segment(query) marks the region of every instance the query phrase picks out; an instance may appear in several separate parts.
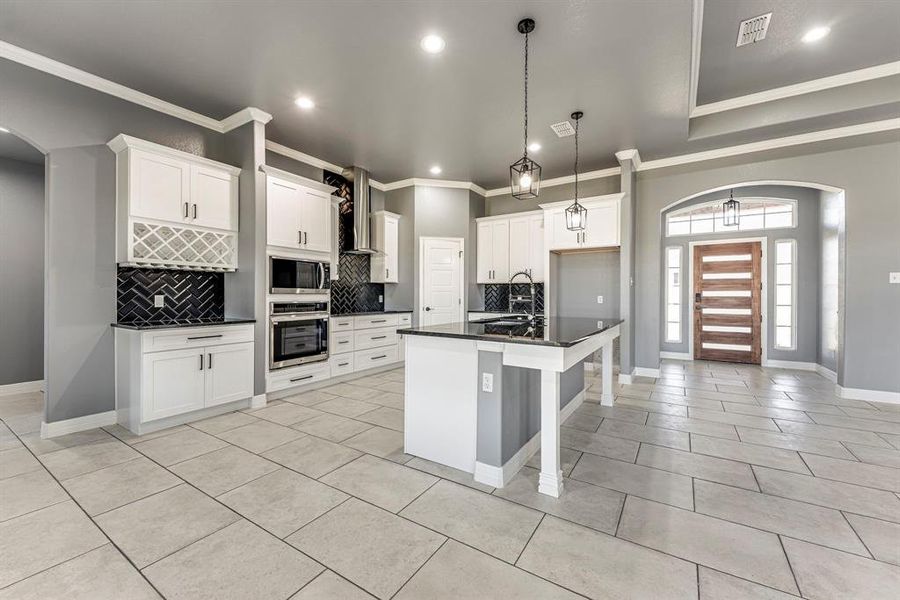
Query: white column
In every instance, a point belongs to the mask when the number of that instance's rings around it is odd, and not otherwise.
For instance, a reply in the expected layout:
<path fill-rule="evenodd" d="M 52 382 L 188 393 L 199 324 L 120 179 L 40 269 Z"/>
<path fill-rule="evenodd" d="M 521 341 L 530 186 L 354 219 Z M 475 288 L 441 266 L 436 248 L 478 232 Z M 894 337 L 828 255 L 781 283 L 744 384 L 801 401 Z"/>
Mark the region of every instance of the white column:
<path fill-rule="evenodd" d="M 562 472 L 560 466 L 560 373 L 555 371 L 541 370 L 541 468 L 538 491 L 543 494 L 558 498 L 563 490 Z"/>
<path fill-rule="evenodd" d="M 613 401 L 614 397 L 613 390 L 613 347 L 614 337 L 601 347 L 601 379 L 602 388 L 601 405 L 606 406 L 613 406 Z"/>

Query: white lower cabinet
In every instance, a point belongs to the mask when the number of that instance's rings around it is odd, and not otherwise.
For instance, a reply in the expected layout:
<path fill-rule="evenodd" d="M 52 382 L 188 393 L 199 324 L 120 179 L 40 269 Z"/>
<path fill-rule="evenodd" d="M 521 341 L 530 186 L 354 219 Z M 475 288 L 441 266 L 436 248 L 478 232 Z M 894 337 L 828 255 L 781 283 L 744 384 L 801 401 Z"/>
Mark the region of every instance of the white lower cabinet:
<path fill-rule="evenodd" d="M 331 376 L 329 362 L 327 361 L 320 362 L 274 371 L 269 374 L 267 384 L 267 393 L 275 392 L 295 387 L 327 380 Z"/>
<path fill-rule="evenodd" d="M 253 397 L 254 371 L 253 325 L 235 325 L 231 326 L 147 331 L 116 329 L 117 383 L 117 407 L 119 423 L 136 433 L 148 432 L 156 421 L 184 416 L 183 421 L 190 420 L 190 413 Z M 207 416 L 201 412 L 197 417 Z"/>
<path fill-rule="evenodd" d="M 353 373 L 354 369 L 354 354 L 352 353 L 340 354 L 331 357 L 329 361 L 330 365 L 330 372 L 332 377 Z"/>

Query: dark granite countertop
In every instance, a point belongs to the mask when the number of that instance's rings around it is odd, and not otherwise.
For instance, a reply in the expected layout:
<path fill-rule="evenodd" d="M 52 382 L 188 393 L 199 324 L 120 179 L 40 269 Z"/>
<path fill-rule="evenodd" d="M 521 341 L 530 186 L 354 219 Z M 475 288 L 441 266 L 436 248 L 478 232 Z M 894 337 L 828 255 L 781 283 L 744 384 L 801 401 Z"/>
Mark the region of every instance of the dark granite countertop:
<path fill-rule="evenodd" d="M 119 323 L 112 323 L 111 327 L 133 330 L 150 330 L 184 328 L 207 326 L 217 326 L 239 324 L 255 323 L 256 319 L 228 318 L 222 319 L 192 319 L 161 321 L 129 322 Z"/>
<path fill-rule="evenodd" d="M 608 318 L 602 319 L 567 317 L 553 317 L 541 322 L 533 329 L 526 322 L 508 325 L 500 323 L 508 320 L 501 317 L 492 318 L 462 323 L 454 323 L 431 326 L 399 329 L 398 333 L 404 335 L 415 335 L 538 345 L 562 347 L 571 347 L 589 337 L 606 331 L 623 322 L 620 318 Z"/>
<path fill-rule="evenodd" d="M 378 311 L 360 312 L 338 313 L 331 313 L 331 317 L 343 317 L 362 316 L 366 316 L 388 314 L 403 314 L 410 313 L 414 312 L 411 309 L 407 310 L 388 310 Z"/>

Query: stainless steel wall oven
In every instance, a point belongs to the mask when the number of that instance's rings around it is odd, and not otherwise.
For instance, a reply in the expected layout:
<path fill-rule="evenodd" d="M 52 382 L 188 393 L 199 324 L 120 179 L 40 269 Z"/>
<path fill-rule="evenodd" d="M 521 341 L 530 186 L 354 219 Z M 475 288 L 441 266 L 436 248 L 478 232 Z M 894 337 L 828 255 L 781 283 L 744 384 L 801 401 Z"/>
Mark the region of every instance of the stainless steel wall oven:
<path fill-rule="evenodd" d="M 298 365 L 328 360 L 328 330 L 329 314 L 327 300 L 318 302 L 274 302 L 270 304 L 270 345 L 269 368 L 273 370 Z"/>

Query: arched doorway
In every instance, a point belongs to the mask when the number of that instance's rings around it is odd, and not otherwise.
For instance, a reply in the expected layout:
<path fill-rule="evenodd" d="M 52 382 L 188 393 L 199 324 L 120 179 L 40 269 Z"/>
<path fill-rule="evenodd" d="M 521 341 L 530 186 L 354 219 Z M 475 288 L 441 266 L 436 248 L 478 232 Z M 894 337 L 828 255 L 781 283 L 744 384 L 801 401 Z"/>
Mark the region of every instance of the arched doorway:
<path fill-rule="evenodd" d="M 708 189 L 677 200 L 660 210 L 661 311 L 660 358 L 689 360 L 703 358 L 818 371 L 834 379 L 840 370 L 843 327 L 844 190 L 823 184 L 797 181 L 745 181 Z M 749 256 L 747 248 L 738 253 L 726 254 L 727 244 L 755 245 L 760 251 L 758 273 L 753 273 L 748 260 L 746 270 L 735 259 Z M 732 195 L 744 208 L 740 224 L 735 226 L 724 225 L 721 206 Z M 757 344 L 759 352 L 755 360 L 750 359 Z M 702 264 L 713 267 L 705 274 Z M 715 350 L 704 354 L 703 348 Z M 758 307 L 752 302 L 758 296 Z"/>
<path fill-rule="evenodd" d="M 43 415 L 44 364 L 45 198 L 45 154 L 16 133 L 0 126 L 0 416 L 11 430 L 20 435 L 39 432 Z"/>

